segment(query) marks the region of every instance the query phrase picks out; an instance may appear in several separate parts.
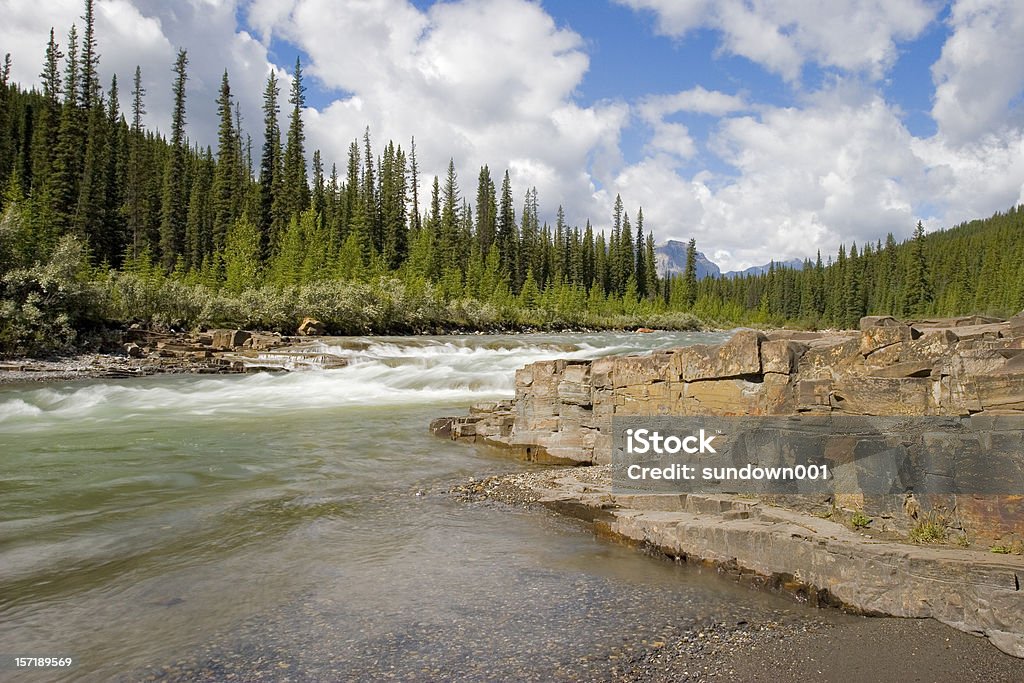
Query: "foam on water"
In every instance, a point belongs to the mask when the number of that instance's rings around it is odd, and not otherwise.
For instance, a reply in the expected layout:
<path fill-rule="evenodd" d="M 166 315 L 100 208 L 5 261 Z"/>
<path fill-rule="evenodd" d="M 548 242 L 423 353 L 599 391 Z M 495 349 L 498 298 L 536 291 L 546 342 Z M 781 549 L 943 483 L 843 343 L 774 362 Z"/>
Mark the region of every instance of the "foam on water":
<path fill-rule="evenodd" d="M 585 359 L 613 353 L 638 352 L 680 343 L 679 335 L 667 336 L 608 334 L 582 337 L 547 335 L 513 337 L 407 338 L 361 338 L 318 341 L 303 347 L 304 353 L 344 359 L 349 365 L 337 369 L 213 377 L 185 377 L 77 383 L 0 394 L 0 428 L 7 432 L 35 431 L 65 424 L 98 425 L 145 416 L 149 418 L 200 419 L 239 415 L 276 415 L 282 413 L 340 408 L 471 402 L 512 396 L 515 370 L 534 361 L 556 358 Z M 276 356 L 268 353 L 267 360 L 272 363 Z M 286 356 L 279 363 L 288 365 Z"/>

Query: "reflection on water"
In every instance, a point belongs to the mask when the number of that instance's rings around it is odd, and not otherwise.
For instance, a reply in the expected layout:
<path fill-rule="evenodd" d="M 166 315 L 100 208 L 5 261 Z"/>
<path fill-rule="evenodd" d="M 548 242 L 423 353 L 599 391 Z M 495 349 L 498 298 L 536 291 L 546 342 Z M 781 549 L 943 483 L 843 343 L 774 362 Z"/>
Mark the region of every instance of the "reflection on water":
<path fill-rule="evenodd" d="M 388 671 L 405 678 L 533 671 L 556 675 L 582 670 L 580 657 L 601 657 L 626 643 L 705 621 L 747 618 L 792 605 L 595 539 L 585 526 L 554 516 L 455 502 L 441 492 L 454 481 L 524 466 L 426 435 L 430 418 L 463 411 L 471 402 L 511 395 L 513 369 L 539 358 L 580 357 L 693 343 L 706 335 L 604 335 L 335 340 L 322 351 L 347 358 L 352 365 L 336 370 L 210 378 L 184 377 L 2 388 L 0 395 L 0 641 L 10 653 L 73 654 L 82 662 L 67 680 L 138 676 L 176 666 L 178 678 L 220 677 L 277 666 L 302 679 L 365 677 Z"/>

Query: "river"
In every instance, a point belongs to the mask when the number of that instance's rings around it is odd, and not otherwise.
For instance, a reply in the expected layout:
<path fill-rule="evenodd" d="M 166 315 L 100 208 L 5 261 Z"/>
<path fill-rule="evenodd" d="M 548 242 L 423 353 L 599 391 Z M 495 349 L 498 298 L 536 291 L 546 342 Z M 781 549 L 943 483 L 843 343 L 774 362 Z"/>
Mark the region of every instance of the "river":
<path fill-rule="evenodd" d="M 0 641 L 4 654 L 75 657 L 74 668 L 17 680 L 227 680 L 314 680 L 482 678 L 509 679 L 602 678 L 614 657 L 705 623 L 822 616 L 782 597 L 750 590 L 706 572 L 675 565 L 595 537 L 585 524 L 548 513 L 458 501 L 444 492 L 454 483 L 532 466 L 428 435 L 427 425 L 434 416 L 463 413 L 472 402 L 511 396 L 514 369 L 536 359 L 559 357 L 579 358 L 721 340 L 722 334 L 606 334 L 337 339 L 325 341 L 322 351 L 350 359 L 348 368 L 235 376 L 184 376 L 0 387 Z"/>

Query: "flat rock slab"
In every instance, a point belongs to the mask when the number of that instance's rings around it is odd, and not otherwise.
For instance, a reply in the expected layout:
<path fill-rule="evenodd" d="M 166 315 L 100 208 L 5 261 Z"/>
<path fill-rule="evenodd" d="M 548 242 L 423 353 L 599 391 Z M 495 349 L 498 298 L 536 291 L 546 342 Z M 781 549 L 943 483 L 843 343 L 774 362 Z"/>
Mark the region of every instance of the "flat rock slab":
<path fill-rule="evenodd" d="M 595 483 L 598 468 L 590 468 L 580 480 L 567 471 L 537 479 L 534 485 L 539 501 L 551 508 L 586 519 L 601 519 L 604 532 L 676 556 L 707 561 L 768 577 L 788 577 L 848 608 L 863 613 L 934 619 L 965 632 L 986 636 L 998 649 L 1024 659 L 1024 557 L 966 549 L 906 544 L 864 536 L 835 522 L 741 498 L 729 496 L 676 495 L 670 496 L 616 496 L 606 484 Z"/>

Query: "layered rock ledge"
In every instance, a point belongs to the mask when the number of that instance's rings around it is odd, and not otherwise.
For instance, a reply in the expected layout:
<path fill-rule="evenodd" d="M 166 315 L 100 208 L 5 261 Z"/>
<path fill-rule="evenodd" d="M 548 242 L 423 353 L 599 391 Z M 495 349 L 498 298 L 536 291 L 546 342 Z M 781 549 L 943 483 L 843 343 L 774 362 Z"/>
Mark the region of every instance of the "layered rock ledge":
<path fill-rule="evenodd" d="M 285 371 L 311 368 L 334 369 L 347 365 L 347 359 L 326 352 L 321 343 L 312 337 L 323 332 L 316 320 L 306 319 L 300 329 L 300 337 L 290 337 L 279 334 L 236 329 L 214 329 L 198 332 L 157 332 L 134 326 L 125 331 L 117 352 L 88 354 L 54 360 L 20 359 L 0 361 L 0 383 L 36 381 L 61 381 L 88 378 L 116 379 L 163 374 L 229 374 L 268 371 Z"/>
<path fill-rule="evenodd" d="M 1024 312 L 1008 320 L 979 317 L 905 322 L 889 317 L 862 318 L 859 330 L 827 333 L 739 331 L 721 346 L 696 345 L 641 355 L 536 362 L 517 371 L 514 400 L 473 406 L 468 416 L 437 419 L 430 427 L 436 435 L 507 449 L 520 458 L 550 464 L 599 465 L 611 463 L 614 416 L 779 416 L 807 414 L 874 416 L 1024 416 Z M 826 498 L 791 495 L 763 496 L 759 499 L 677 495 L 615 496 L 609 488 L 581 493 L 567 480 L 559 489 L 563 507 L 606 511 L 609 533 L 662 548 L 667 553 L 735 564 L 740 570 L 766 576 L 791 575 L 852 609 L 903 616 L 933 617 L 963 630 L 987 635 L 1004 651 L 1024 658 L 1024 560 L 1018 554 L 1024 546 L 1024 491 L 995 495 L 906 491 L 897 496 L 854 491 Z M 869 541 L 824 516 L 858 516 L 874 530 L 892 538 Z M 915 534 L 950 544 L 938 547 L 908 544 Z M 986 462 L 957 461 L 957 467 L 985 471 Z M 1011 464 L 1024 473 L 1023 451 Z"/>
<path fill-rule="evenodd" d="M 679 560 L 715 566 L 741 580 L 788 593 L 810 604 L 840 607 L 856 613 L 934 619 L 965 632 L 986 636 L 1001 651 L 1024 658 L 1024 557 L 992 554 L 988 551 L 901 543 L 879 534 L 852 530 L 843 524 L 745 498 L 726 495 L 617 495 L 612 492 L 609 465 L 509 475 L 478 485 L 479 494 L 512 503 L 537 502 L 555 511 L 593 522 L 599 533 L 630 542 Z"/>

